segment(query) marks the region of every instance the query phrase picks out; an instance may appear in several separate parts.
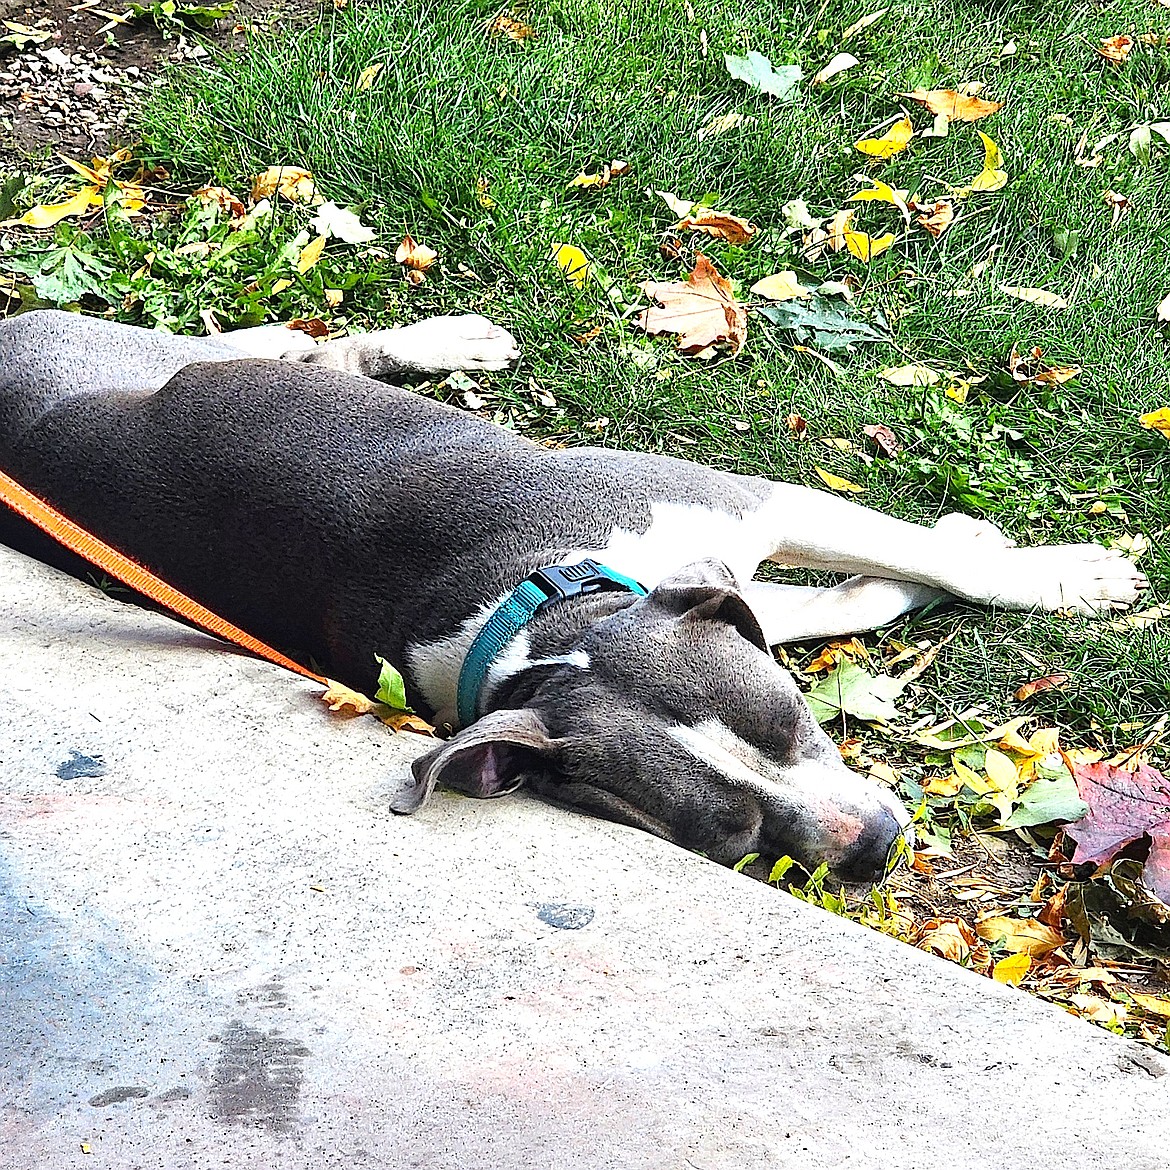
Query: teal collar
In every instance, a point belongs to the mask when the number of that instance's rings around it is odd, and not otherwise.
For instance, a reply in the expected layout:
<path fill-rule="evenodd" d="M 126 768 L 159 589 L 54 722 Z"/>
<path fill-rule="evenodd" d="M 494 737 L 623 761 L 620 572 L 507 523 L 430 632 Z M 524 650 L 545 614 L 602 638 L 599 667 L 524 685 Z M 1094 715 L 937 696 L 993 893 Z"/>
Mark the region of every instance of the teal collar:
<path fill-rule="evenodd" d="M 487 671 L 506 646 L 544 606 L 575 596 L 602 591 L 625 591 L 644 597 L 648 591 L 636 581 L 594 561 L 587 559 L 574 564 L 549 566 L 534 572 L 506 597 L 490 616 L 469 649 L 460 673 L 457 692 L 457 714 L 461 728 L 470 725 L 480 715 L 480 697 Z"/>

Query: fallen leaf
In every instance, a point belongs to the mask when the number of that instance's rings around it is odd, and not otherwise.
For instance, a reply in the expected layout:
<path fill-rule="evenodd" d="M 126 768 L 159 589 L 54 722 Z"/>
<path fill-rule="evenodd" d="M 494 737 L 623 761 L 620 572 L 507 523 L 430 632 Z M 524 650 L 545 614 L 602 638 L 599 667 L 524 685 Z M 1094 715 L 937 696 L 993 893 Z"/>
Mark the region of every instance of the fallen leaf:
<path fill-rule="evenodd" d="M 247 214 L 247 210 L 243 202 L 228 189 L 221 186 L 205 186 L 193 191 L 192 198 L 197 199 L 204 207 L 215 207 L 234 223 L 242 221 Z"/>
<path fill-rule="evenodd" d="M 1126 60 L 1133 47 L 1134 42 L 1132 37 L 1124 34 L 1102 39 L 1096 49 L 1097 53 L 1114 64 L 1120 64 Z"/>
<path fill-rule="evenodd" d="M 1024 828 L 1041 825 L 1078 821 L 1086 814 L 1087 806 L 1080 796 L 1073 776 L 1066 766 L 1055 776 L 1037 776 L 1020 795 L 1019 803 L 1002 825 L 1008 829 Z"/>
<path fill-rule="evenodd" d="M 888 8 L 883 8 L 861 18 L 846 28 L 841 35 L 841 41 L 843 42 L 872 25 L 890 10 Z"/>
<path fill-rule="evenodd" d="M 329 308 L 334 309 L 338 308 L 342 303 L 344 296 L 344 290 L 339 289 L 325 288 L 323 291 L 323 296 L 326 304 Z"/>
<path fill-rule="evenodd" d="M 374 702 L 364 695 L 334 680 L 327 680 L 327 688 L 321 696 L 321 700 L 332 711 L 352 710 L 356 715 L 362 715 L 370 713 L 376 708 Z"/>
<path fill-rule="evenodd" d="M 806 231 L 818 228 L 823 221 L 823 217 L 813 217 L 806 201 L 797 197 L 789 201 L 782 206 L 781 211 L 788 232 L 801 231 Z"/>
<path fill-rule="evenodd" d="M 893 385 L 902 387 L 935 385 L 940 381 L 940 375 L 935 371 L 923 365 L 914 364 L 888 368 L 879 372 L 878 376 Z"/>
<path fill-rule="evenodd" d="M 310 229 L 321 235 L 337 239 L 344 243 L 355 245 L 372 242 L 376 237 L 376 233 L 369 226 L 362 224 L 357 214 L 351 210 L 342 208 L 330 201 L 326 201 L 319 206 L 316 214 L 309 224 Z"/>
<path fill-rule="evenodd" d="M 852 230 L 851 225 L 856 213 L 854 209 L 843 209 L 838 211 L 826 221 L 823 237 L 831 250 L 837 252 L 847 247 L 846 234 Z"/>
<path fill-rule="evenodd" d="M 311 202 L 316 197 L 316 186 L 311 172 L 297 166 L 269 166 L 253 178 L 252 201 L 256 202 L 277 194 L 295 203 Z"/>
<path fill-rule="evenodd" d="M 1106 204 L 1111 210 L 1111 226 L 1115 226 L 1126 213 L 1132 209 L 1132 202 L 1125 196 L 1110 189 L 1104 192 L 1103 199 Z"/>
<path fill-rule="evenodd" d="M 1067 300 L 1058 294 L 1039 288 L 1017 286 L 999 285 L 1000 292 L 1019 300 L 1047 308 L 1062 309 L 1069 307 Z"/>
<path fill-rule="evenodd" d="M 569 283 L 579 290 L 584 288 L 591 274 L 591 266 L 584 252 L 575 246 L 567 243 L 553 242 L 550 247 L 549 257 L 561 270 Z"/>
<path fill-rule="evenodd" d="M 1073 766 L 1079 794 L 1089 808 L 1086 817 L 1065 827 L 1065 833 L 1077 843 L 1072 863 L 1092 862 L 1099 864 L 1110 861 L 1125 847 L 1149 835 L 1150 849 L 1142 873 L 1143 884 L 1164 903 L 1170 903 L 1170 780 L 1148 764 L 1140 763 L 1133 772 L 1105 763 Z"/>
<path fill-rule="evenodd" d="M 1144 1011 L 1166 1018 L 1170 1018 L 1170 998 L 1134 992 L 1130 994 L 1134 1000 Z"/>
<path fill-rule="evenodd" d="M 323 235 L 318 235 L 303 248 L 298 256 L 295 267 L 298 273 L 305 274 L 320 261 L 328 238 Z"/>
<path fill-rule="evenodd" d="M 797 439 L 806 440 L 810 437 L 808 423 L 801 415 L 794 413 L 787 416 L 787 423 L 790 433 L 794 435 Z"/>
<path fill-rule="evenodd" d="M 695 201 L 683 200 L 671 192 L 656 190 L 655 192 L 667 205 L 673 214 L 681 218 L 686 217 L 696 205 Z"/>
<path fill-rule="evenodd" d="M 927 951 L 964 966 L 974 966 L 978 969 L 983 969 L 989 960 L 987 949 L 980 941 L 968 923 L 958 918 L 943 919 L 933 918 L 922 922 L 910 940 L 917 948 Z"/>
<path fill-rule="evenodd" d="M 1031 956 L 1026 952 L 1022 951 L 997 961 L 993 969 L 992 976 L 995 981 L 1016 986 L 1027 976 L 1032 964 Z"/>
<path fill-rule="evenodd" d="M 838 717 L 843 713 L 868 722 L 887 723 L 897 718 L 898 712 L 893 700 L 903 692 L 905 682 L 887 675 L 873 675 L 847 658 L 842 658 L 829 675 L 804 695 L 805 699 L 818 721 L 823 723 Z"/>
<path fill-rule="evenodd" d="M 736 128 L 747 121 L 755 121 L 746 117 L 741 112 L 733 111 L 726 114 L 713 117 L 702 127 L 697 132 L 698 141 L 702 142 L 708 138 L 715 137 L 726 133 Z"/>
<path fill-rule="evenodd" d="M 1144 429 L 1155 430 L 1165 438 L 1170 440 L 1170 407 L 1163 407 L 1154 411 L 1141 415 L 1138 421 Z"/>
<path fill-rule="evenodd" d="M 811 345 L 829 352 L 850 352 L 855 344 L 868 342 L 889 343 L 890 337 L 874 328 L 870 323 L 847 312 L 832 302 L 820 297 L 813 297 L 805 301 L 791 300 L 758 308 L 755 312 L 777 328 L 791 333 L 796 344 Z"/>
<path fill-rule="evenodd" d="M 856 57 L 846 52 L 839 52 L 823 67 L 814 76 L 811 83 L 815 86 L 827 83 L 830 79 L 847 70 L 856 66 L 860 63 Z"/>
<path fill-rule="evenodd" d="M 795 96 L 804 72 L 799 64 L 787 65 L 774 69 L 766 56 L 750 50 L 744 58 L 724 53 L 725 67 L 734 79 L 742 81 L 751 88 L 783 102 L 791 101 Z"/>
<path fill-rule="evenodd" d="M 985 155 L 983 169 L 965 188 L 951 188 L 951 192 L 955 197 L 965 198 L 975 191 L 992 192 L 999 190 L 1006 185 L 1008 178 L 1004 165 L 1002 153 L 996 143 L 981 131 L 977 131 L 983 143 Z"/>
<path fill-rule="evenodd" d="M 1014 694 L 1015 701 L 1023 702 L 1041 693 L 1055 689 L 1063 689 L 1068 680 L 1067 674 L 1056 673 L 1032 680 L 1020 686 Z"/>
<path fill-rule="evenodd" d="M 854 177 L 874 184 L 871 188 L 860 191 L 848 198 L 847 202 L 860 201 L 873 201 L 889 203 L 897 208 L 902 215 L 905 222 L 909 222 L 910 212 L 907 202 L 909 195 L 909 191 L 896 189 L 888 184 L 876 179 L 869 179 L 862 174 Z"/>
<path fill-rule="evenodd" d="M 529 25 L 515 16 L 504 12 L 499 12 L 489 23 L 487 27 L 488 34 L 492 36 L 502 36 L 515 42 L 521 42 L 536 36 L 535 30 Z"/>
<path fill-rule="evenodd" d="M 897 458 L 901 450 L 901 447 L 894 432 L 888 427 L 881 424 L 863 426 L 863 432 L 871 438 L 880 451 L 888 458 L 892 460 Z"/>
<path fill-rule="evenodd" d="M 828 487 L 836 491 L 851 493 L 862 493 L 864 488 L 850 481 L 825 470 L 818 466 L 814 466 L 815 472 Z"/>
<path fill-rule="evenodd" d="M 373 85 L 378 76 L 385 69 L 385 62 L 372 64 L 362 69 L 359 75 L 356 88 L 359 92 L 368 91 Z"/>
<path fill-rule="evenodd" d="M 423 272 L 431 267 L 436 261 L 438 255 L 436 251 L 425 245 L 416 242 L 411 235 L 407 232 L 395 252 L 395 260 L 407 268 L 414 271 Z"/>
<path fill-rule="evenodd" d="M 1170 324 L 1170 293 L 1157 306 L 1155 312 L 1155 318 L 1160 325 Z"/>
<path fill-rule="evenodd" d="M 1035 959 L 1042 959 L 1067 941 L 1062 933 L 1035 919 L 1016 919 L 996 915 L 976 922 L 975 929 L 979 937 L 991 943 L 1002 942 L 1006 950 L 1012 954 L 1024 953 Z"/>
<path fill-rule="evenodd" d="M 1170 602 L 1133 613 L 1129 613 L 1106 623 L 1109 628 L 1123 633 L 1133 630 L 1143 630 L 1151 627 L 1170 616 Z"/>
<path fill-rule="evenodd" d="M 886 233 L 878 237 L 872 237 L 866 233 L 857 231 L 846 231 L 844 235 L 845 244 L 850 254 L 867 264 L 873 259 L 879 256 L 891 247 L 895 239 L 893 233 Z"/>
<path fill-rule="evenodd" d="M 943 198 L 929 203 L 915 201 L 911 206 L 916 213 L 916 222 L 937 239 L 951 226 L 955 218 L 955 211 L 953 203 L 950 199 Z"/>
<path fill-rule="evenodd" d="M 86 186 L 67 199 L 57 204 L 34 206 L 18 218 L 0 222 L 0 227 L 15 226 L 22 226 L 40 229 L 52 227 L 64 219 L 85 214 L 89 208 L 103 205 L 103 197 L 96 186 Z"/>
<path fill-rule="evenodd" d="M 674 228 L 696 231 L 735 245 L 746 245 L 759 229 L 744 218 L 705 208 L 701 208 L 693 214 L 685 214 Z"/>
<path fill-rule="evenodd" d="M 960 121 L 974 121 L 994 113 L 1001 108 L 1003 103 L 988 101 L 959 93 L 953 90 L 926 90 L 917 88 L 910 92 L 897 95 L 915 101 L 929 109 L 932 114 L 946 117 L 949 122 Z"/>
<path fill-rule="evenodd" d="M 412 709 L 407 705 L 404 679 L 400 672 L 387 660 L 376 653 L 374 656 L 380 668 L 375 698 L 380 702 L 397 711 L 412 713 Z"/>
<path fill-rule="evenodd" d="M 868 659 L 868 652 L 862 643 L 855 637 L 846 641 L 836 640 L 829 643 L 803 670 L 805 674 L 813 674 L 833 668 L 845 657 L 853 661 L 864 661 Z"/>
<path fill-rule="evenodd" d="M 1020 384 L 1059 385 L 1079 376 L 1081 367 L 1046 367 L 1041 360 L 1043 350 L 1035 346 L 1029 356 L 1025 357 L 1019 353 L 1017 345 L 1014 344 L 1008 359 L 1008 370 L 1013 380 Z"/>
<path fill-rule="evenodd" d="M 800 284 L 795 272 L 788 270 L 783 270 L 758 281 L 751 286 L 751 293 L 775 301 L 781 301 L 797 298 L 805 298 L 813 295 L 813 290 Z"/>
<path fill-rule="evenodd" d="M 657 302 L 641 312 L 637 322 L 648 334 L 670 332 L 679 334 L 678 346 L 685 352 L 696 353 L 720 343 L 729 343 L 732 353 L 738 353 L 747 338 L 747 311 L 735 298 L 730 284 L 702 254 L 697 253 L 695 266 L 684 282 L 643 282 L 641 288 L 651 300 Z"/>
<path fill-rule="evenodd" d="M 905 116 L 898 121 L 880 138 L 863 139 L 854 143 L 855 149 L 872 157 L 880 159 L 888 159 L 905 149 L 913 136 L 913 126 L 908 116 Z"/>

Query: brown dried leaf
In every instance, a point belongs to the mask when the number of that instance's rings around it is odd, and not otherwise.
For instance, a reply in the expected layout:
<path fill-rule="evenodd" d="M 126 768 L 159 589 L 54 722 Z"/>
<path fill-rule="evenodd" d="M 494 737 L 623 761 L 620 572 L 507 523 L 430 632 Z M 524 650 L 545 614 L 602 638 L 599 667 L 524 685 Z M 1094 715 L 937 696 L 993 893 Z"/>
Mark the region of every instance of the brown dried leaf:
<path fill-rule="evenodd" d="M 988 101 L 959 93 L 953 90 L 926 90 L 918 88 L 910 92 L 897 95 L 917 102 L 929 109 L 932 114 L 945 116 L 950 122 L 959 121 L 975 121 L 998 111 L 1003 103 Z"/>
<path fill-rule="evenodd" d="M 321 701 L 332 711 L 350 711 L 357 716 L 372 713 L 377 705 L 365 695 L 349 688 L 334 680 L 327 680 L 327 688 L 321 696 Z"/>
<path fill-rule="evenodd" d="M 1046 367 L 1041 360 L 1043 350 L 1039 347 L 1034 347 L 1029 357 L 1025 357 L 1020 354 L 1017 347 L 1014 343 L 1008 362 L 1008 369 L 1014 381 L 1021 384 L 1058 385 L 1077 377 L 1081 371 L 1081 367 Z"/>
<path fill-rule="evenodd" d="M 744 218 L 705 208 L 702 208 L 691 214 L 687 214 L 675 225 L 675 229 L 687 229 L 725 240 L 732 244 L 743 245 L 748 243 L 759 229 Z"/>
<path fill-rule="evenodd" d="M 864 426 L 863 431 L 875 444 L 882 453 L 892 460 L 896 459 L 901 450 L 900 445 L 894 432 L 886 426 L 881 424 Z"/>
<path fill-rule="evenodd" d="M 431 267 L 437 259 L 437 252 L 427 246 L 417 243 L 407 232 L 395 253 L 395 260 L 409 269 L 421 272 Z"/>
<path fill-rule="evenodd" d="M 1035 679 L 1022 685 L 1016 690 L 1014 697 L 1016 701 L 1023 702 L 1038 694 L 1055 689 L 1063 689 L 1068 680 L 1068 675 L 1060 673 L 1050 675 Z"/>
<path fill-rule="evenodd" d="M 738 353 L 747 338 L 747 311 L 735 298 L 730 284 L 701 253 L 697 253 L 694 269 L 683 282 L 643 282 L 641 289 L 656 303 L 642 311 L 636 323 L 651 335 L 669 331 L 679 335 L 678 346 L 685 352 L 696 354 L 718 343 L 728 343 L 733 353 Z"/>
<path fill-rule="evenodd" d="M 1097 53 L 1114 64 L 1124 63 L 1133 47 L 1134 42 L 1132 37 L 1123 34 L 1101 40 L 1099 45 L 1096 49 Z"/>
<path fill-rule="evenodd" d="M 253 202 L 278 194 L 294 203 L 303 203 L 310 202 L 316 197 L 316 188 L 312 173 L 300 167 L 284 165 L 274 165 L 267 168 L 254 177 L 251 195 Z"/>
<path fill-rule="evenodd" d="M 955 218 L 955 211 L 953 203 L 950 199 L 943 198 L 929 203 L 913 202 L 910 206 L 917 213 L 916 222 L 937 239 L 951 226 Z"/>
<path fill-rule="evenodd" d="M 533 38 L 537 35 L 534 29 L 516 16 L 501 11 L 488 24 L 487 29 L 489 36 L 502 36 L 515 42 L 520 42 Z"/>

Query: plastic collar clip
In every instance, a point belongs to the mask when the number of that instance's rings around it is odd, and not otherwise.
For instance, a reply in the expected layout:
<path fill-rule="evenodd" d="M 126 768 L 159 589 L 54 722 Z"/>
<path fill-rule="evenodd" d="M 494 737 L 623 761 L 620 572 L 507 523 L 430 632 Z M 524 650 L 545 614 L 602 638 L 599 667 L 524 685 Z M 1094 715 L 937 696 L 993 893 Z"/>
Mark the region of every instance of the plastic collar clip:
<path fill-rule="evenodd" d="M 634 579 L 589 559 L 572 564 L 547 566 L 530 574 L 493 612 L 470 647 L 460 673 L 457 694 L 457 713 L 460 725 L 465 728 L 478 717 L 480 695 L 488 669 L 511 640 L 547 605 L 574 597 L 604 591 L 623 591 L 645 597 L 647 590 Z"/>

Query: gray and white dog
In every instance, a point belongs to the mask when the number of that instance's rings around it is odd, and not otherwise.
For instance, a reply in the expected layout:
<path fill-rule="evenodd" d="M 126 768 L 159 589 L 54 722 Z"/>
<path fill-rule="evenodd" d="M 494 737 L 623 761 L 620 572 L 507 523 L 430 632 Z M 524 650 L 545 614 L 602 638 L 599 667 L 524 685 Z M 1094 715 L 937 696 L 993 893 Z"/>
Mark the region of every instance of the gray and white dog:
<path fill-rule="evenodd" d="M 394 804 L 403 813 L 421 806 L 437 782 L 483 797 L 527 785 L 550 799 L 641 828 L 730 864 L 749 852 L 828 863 L 845 878 L 878 874 L 909 818 L 891 793 L 849 770 L 768 648 L 779 643 L 872 629 L 943 594 L 1016 608 L 1097 612 L 1131 604 L 1146 582 L 1126 558 L 1095 545 L 1014 549 L 993 526 L 952 515 L 930 528 L 905 523 L 816 490 L 726 473 L 674 458 L 587 448 L 554 450 L 384 382 L 445 371 L 501 369 L 519 356 L 512 336 L 478 316 L 449 317 L 320 344 L 279 326 L 191 340 L 60 312 L 31 312 L 0 323 L 0 467 L 89 529 L 242 628 L 339 680 L 368 691 L 375 685 L 376 652 L 402 667 L 413 703 L 458 732 L 415 763 L 413 784 Z M 854 574 L 837 587 L 818 589 L 751 580 L 763 560 Z M 21 521 L 0 517 L 0 541 L 58 560 Z"/>

